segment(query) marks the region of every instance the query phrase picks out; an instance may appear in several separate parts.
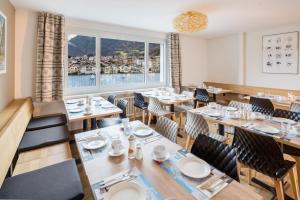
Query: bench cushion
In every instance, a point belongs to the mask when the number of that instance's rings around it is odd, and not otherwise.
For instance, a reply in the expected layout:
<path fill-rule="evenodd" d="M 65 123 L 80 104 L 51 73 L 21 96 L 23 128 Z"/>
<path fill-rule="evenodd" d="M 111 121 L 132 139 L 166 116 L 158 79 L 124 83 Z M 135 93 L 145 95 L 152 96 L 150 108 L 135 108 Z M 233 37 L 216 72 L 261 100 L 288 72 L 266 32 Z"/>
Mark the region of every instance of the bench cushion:
<path fill-rule="evenodd" d="M 65 125 L 67 122 L 67 120 L 65 114 L 55 114 L 57 115 L 44 116 L 33 118 L 30 121 L 26 129 L 26 131 L 30 131 L 42 129 L 49 128 L 57 126 Z"/>
<path fill-rule="evenodd" d="M 19 146 L 18 151 L 22 152 L 39 148 L 51 145 L 60 143 L 65 142 L 69 140 L 69 135 L 68 130 L 66 125 L 62 126 L 60 126 L 49 128 L 32 131 L 26 131 Z"/>
<path fill-rule="evenodd" d="M 0 190 L 0 199 L 42 199 L 46 200 L 77 199 L 82 199 L 84 195 L 82 186 L 74 159 L 70 160 L 47 167 L 33 171 L 15 176 L 7 178 L 4 182 Z"/>

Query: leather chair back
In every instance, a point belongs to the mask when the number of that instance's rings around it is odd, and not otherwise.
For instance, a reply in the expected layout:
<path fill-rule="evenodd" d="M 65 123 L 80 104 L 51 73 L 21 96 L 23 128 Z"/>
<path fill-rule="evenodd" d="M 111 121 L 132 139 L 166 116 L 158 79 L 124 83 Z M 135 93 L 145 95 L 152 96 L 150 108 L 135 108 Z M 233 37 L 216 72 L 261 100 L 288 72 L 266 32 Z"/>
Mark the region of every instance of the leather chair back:
<path fill-rule="evenodd" d="M 272 115 L 274 111 L 274 107 L 272 103 L 269 99 L 264 98 L 250 97 L 250 103 L 252 106 L 252 111 L 255 112 L 259 112 L 266 115 Z"/>
<path fill-rule="evenodd" d="M 147 102 L 145 102 L 143 95 L 140 93 L 136 93 L 135 91 L 134 96 L 134 106 L 138 107 L 139 108 L 143 109 L 148 106 Z"/>
<path fill-rule="evenodd" d="M 111 103 L 114 104 L 115 98 L 116 100 L 116 95 L 109 95 L 107 100 Z"/>
<path fill-rule="evenodd" d="M 274 117 L 278 117 L 285 118 L 296 121 L 296 122 L 300 122 L 300 113 L 298 112 L 294 112 L 286 110 L 279 109 L 275 109 L 274 113 L 273 114 Z"/>
<path fill-rule="evenodd" d="M 128 101 L 124 99 L 119 99 L 117 104 L 117 108 L 118 106 L 123 112 L 119 114 L 120 118 L 127 118 L 127 109 Z"/>
<path fill-rule="evenodd" d="M 204 103 L 208 103 L 210 99 L 209 100 L 209 95 L 206 89 L 200 88 L 196 88 L 195 95 L 196 100 Z"/>

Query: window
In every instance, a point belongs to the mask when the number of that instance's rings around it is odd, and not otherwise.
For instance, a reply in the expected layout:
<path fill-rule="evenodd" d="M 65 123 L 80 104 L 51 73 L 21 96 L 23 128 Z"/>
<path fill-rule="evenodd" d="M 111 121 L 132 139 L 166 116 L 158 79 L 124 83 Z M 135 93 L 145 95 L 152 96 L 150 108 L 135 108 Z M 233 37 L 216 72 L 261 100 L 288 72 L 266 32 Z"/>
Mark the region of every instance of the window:
<path fill-rule="evenodd" d="M 75 35 L 69 35 L 68 38 L 68 82 L 67 80 L 68 87 L 78 88 L 79 87 L 87 87 L 96 86 L 96 52 L 95 48 L 96 44 L 96 38 L 94 37 Z"/>
<path fill-rule="evenodd" d="M 156 86 L 161 86 L 166 84 L 165 53 L 165 40 L 152 40 L 147 39 L 143 40 L 125 39 L 124 38 L 120 39 L 116 36 L 112 37 L 93 36 L 76 34 L 68 34 L 68 64 L 66 80 L 67 92 L 76 93 L 80 93 L 84 90 L 77 90 L 80 88 L 91 91 L 99 92 L 114 89 L 127 89 L 142 88 Z"/>

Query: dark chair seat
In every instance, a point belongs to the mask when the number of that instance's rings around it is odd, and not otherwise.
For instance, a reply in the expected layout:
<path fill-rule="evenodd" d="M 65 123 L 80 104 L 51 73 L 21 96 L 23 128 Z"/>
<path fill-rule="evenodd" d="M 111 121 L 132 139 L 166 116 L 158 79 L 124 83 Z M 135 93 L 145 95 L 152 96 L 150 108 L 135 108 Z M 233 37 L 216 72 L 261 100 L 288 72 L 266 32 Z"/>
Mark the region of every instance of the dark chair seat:
<path fill-rule="evenodd" d="M 24 135 L 18 148 L 18 152 L 22 152 L 39 148 L 51 145 L 60 143 L 65 142 L 69 140 L 69 135 L 68 130 L 66 125 L 62 126 L 60 126 L 49 128 L 32 131 L 26 131 Z"/>
<path fill-rule="evenodd" d="M 283 148 L 282 149 L 284 154 L 288 154 L 288 155 L 300 157 L 300 149 L 290 146 L 286 145 L 283 144 Z"/>
<path fill-rule="evenodd" d="M 34 118 L 31 119 L 26 129 L 26 131 L 31 131 L 41 129 L 50 128 L 52 127 L 65 125 L 67 122 L 67 120 L 65 114 L 55 114 L 57 115 L 45 116 Z"/>
<path fill-rule="evenodd" d="M 76 165 L 74 160 L 69 160 L 64 162 L 53 165 L 40 169 L 26 173 L 7 178 L 4 182 L 0 190 L 0 199 L 33 199 L 54 200 L 71 199 L 75 200 L 79 199 L 83 199 L 84 196 L 81 181 L 77 169 Z"/>
<path fill-rule="evenodd" d="M 97 126 L 100 128 L 104 128 L 110 126 L 116 125 L 122 123 L 122 119 L 120 118 L 106 118 L 98 120 L 97 121 Z"/>
<path fill-rule="evenodd" d="M 148 108 L 148 102 L 143 102 L 145 103 L 134 103 L 134 106 L 140 108 L 140 109 L 145 110 Z"/>

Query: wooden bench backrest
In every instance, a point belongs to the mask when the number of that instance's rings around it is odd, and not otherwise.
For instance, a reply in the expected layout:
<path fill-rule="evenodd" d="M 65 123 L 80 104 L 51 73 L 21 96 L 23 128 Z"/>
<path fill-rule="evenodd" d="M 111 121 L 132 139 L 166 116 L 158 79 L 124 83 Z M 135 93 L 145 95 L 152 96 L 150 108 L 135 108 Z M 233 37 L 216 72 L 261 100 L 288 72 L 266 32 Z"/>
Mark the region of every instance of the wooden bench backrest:
<path fill-rule="evenodd" d="M 24 99 L 18 99 L 11 102 L 0 114 L 0 188 L 5 178 L 13 159 L 28 124 L 32 116 L 33 110 L 33 106 L 31 98 Z"/>

